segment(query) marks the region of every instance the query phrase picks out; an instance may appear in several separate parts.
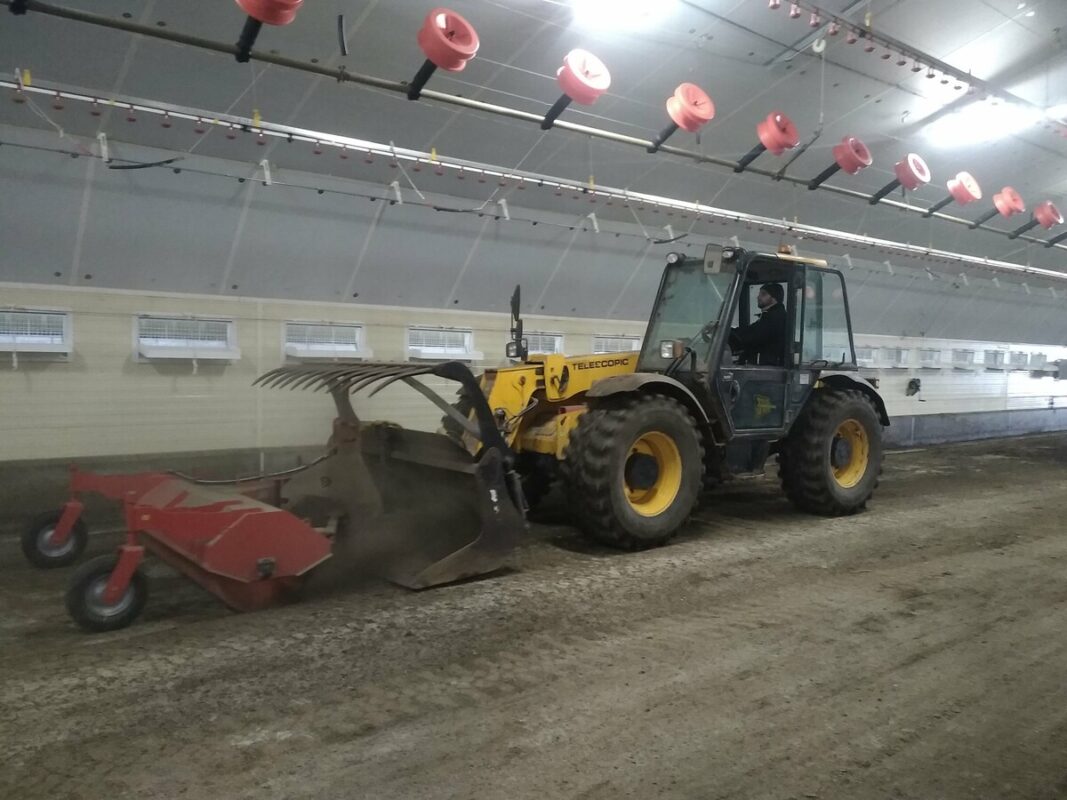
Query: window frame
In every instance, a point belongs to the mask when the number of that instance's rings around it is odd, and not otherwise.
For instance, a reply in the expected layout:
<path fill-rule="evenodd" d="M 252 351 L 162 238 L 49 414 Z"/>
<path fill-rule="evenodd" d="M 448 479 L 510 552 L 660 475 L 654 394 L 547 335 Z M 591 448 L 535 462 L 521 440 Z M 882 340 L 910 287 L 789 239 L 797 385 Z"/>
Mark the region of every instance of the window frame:
<path fill-rule="evenodd" d="M 538 331 L 531 331 L 523 333 L 527 341 L 528 351 L 530 355 L 553 355 L 557 354 L 561 355 L 565 355 L 565 334 L 560 332 Z M 536 350 L 529 345 L 530 338 L 535 336 L 552 337 L 557 341 L 558 348 L 550 352 L 543 350 Z"/>
<path fill-rule="evenodd" d="M 835 363 L 823 358 L 804 360 L 805 335 L 807 326 L 808 300 L 806 291 L 809 272 L 815 272 L 836 275 L 840 282 L 851 360 L 845 362 L 835 369 L 846 368 L 860 369 L 856 356 L 856 348 L 849 301 L 848 296 L 848 288 L 843 273 L 839 270 L 809 264 L 797 265 L 795 274 L 802 275 L 802 290 L 803 304 L 800 310 L 802 315 L 801 334 L 798 353 L 795 357 L 798 366 L 807 367 L 819 362 Z"/>
<path fill-rule="evenodd" d="M 367 325 L 357 322 L 323 320 L 287 319 L 282 322 L 282 359 L 301 362 L 310 361 L 353 359 L 358 360 L 369 360 L 373 358 L 373 350 L 366 344 Z M 302 325 L 342 329 L 351 328 L 357 330 L 355 348 L 351 350 L 337 350 L 331 351 L 325 348 L 318 349 L 289 339 L 290 326 L 300 326 Z"/>
<path fill-rule="evenodd" d="M 62 342 L 17 342 L 17 334 L 12 333 L 12 341 L 6 341 L 0 333 L 0 353 L 11 353 L 13 360 L 20 356 L 28 356 L 64 360 L 68 360 L 73 351 L 73 314 L 68 308 L 7 306 L 0 308 L 0 313 L 23 314 L 31 316 L 57 315 L 63 318 Z"/>
<path fill-rule="evenodd" d="M 406 327 L 405 352 L 408 361 L 423 362 L 445 362 L 449 361 L 476 362 L 484 359 L 484 353 L 475 349 L 473 328 L 422 324 L 411 324 Z M 425 347 L 411 345 L 411 336 L 414 331 L 451 332 L 462 332 L 465 337 L 465 351 L 461 353 L 443 353 L 433 352 Z"/>
<path fill-rule="evenodd" d="M 235 318 L 230 317 L 212 316 L 181 313 L 171 313 L 153 312 L 134 314 L 132 330 L 133 340 L 133 350 L 136 361 L 147 363 L 158 361 L 199 361 L 204 360 L 233 362 L 241 359 L 241 351 L 238 343 Z M 142 340 L 141 325 L 144 320 L 190 321 L 203 322 L 220 322 L 226 324 L 227 339 L 225 347 L 212 346 L 200 349 L 194 345 L 175 345 L 145 344 Z"/>
<path fill-rule="evenodd" d="M 621 353 L 637 352 L 641 352 L 643 343 L 643 336 L 628 334 L 608 334 L 594 333 L 591 338 L 591 354 L 600 355 L 609 355 Z M 631 350 L 597 350 L 597 340 L 613 340 L 633 342 L 635 345 Z"/>

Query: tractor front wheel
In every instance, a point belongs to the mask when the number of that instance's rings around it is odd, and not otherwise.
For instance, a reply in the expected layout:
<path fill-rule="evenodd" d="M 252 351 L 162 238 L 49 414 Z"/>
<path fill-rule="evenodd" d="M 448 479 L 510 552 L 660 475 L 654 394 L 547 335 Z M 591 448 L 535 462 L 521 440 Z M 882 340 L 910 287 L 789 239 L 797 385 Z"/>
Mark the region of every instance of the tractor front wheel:
<path fill-rule="evenodd" d="M 808 512 L 830 516 L 850 515 L 864 509 L 878 483 L 883 459 L 882 427 L 873 403 L 860 391 L 820 390 L 813 395 L 779 452 L 779 473 L 784 491 L 797 508 Z"/>
<path fill-rule="evenodd" d="M 595 540 L 613 546 L 634 550 L 662 545 L 673 536 L 689 516 L 697 502 L 704 479 L 704 448 L 694 418 L 680 402 L 666 396 L 638 394 L 612 399 L 583 413 L 570 437 L 562 466 L 569 502 L 585 532 Z"/>

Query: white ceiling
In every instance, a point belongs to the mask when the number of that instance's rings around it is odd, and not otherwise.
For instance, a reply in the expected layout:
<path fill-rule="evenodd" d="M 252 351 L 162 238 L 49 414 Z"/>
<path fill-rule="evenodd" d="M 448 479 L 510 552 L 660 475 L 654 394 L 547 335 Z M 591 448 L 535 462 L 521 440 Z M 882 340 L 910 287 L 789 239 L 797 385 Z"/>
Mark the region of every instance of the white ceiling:
<path fill-rule="evenodd" d="M 161 170 L 118 173 L 49 153 L 0 146 L 4 243 L 0 258 L 0 278 L 77 284 L 88 269 L 105 285 L 335 299 L 351 284 L 366 287 L 358 300 L 485 308 L 541 259 L 556 269 L 551 303 L 559 311 L 605 304 L 588 296 L 604 289 L 588 276 L 628 276 L 647 248 L 632 238 L 595 237 L 575 242 L 565 226 L 505 232 L 499 222 L 395 207 L 382 212 L 364 202 Z M 926 138 L 923 124 L 959 104 L 964 93 L 833 38 L 824 65 L 809 51 L 787 58 L 810 31 L 805 20 L 768 10 L 766 0 L 700 0 L 674 3 L 672 11 L 640 34 L 593 30 L 573 24 L 570 3 L 553 0 L 457 0 L 449 5 L 475 24 L 483 45 L 464 73 L 435 73 L 429 87 L 541 114 L 560 92 L 552 76 L 568 49 L 580 46 L 595 52 L 612 71 L 612 89 L 593 106 L 568 108 L 566 119 L 648 138 L 667 123 L 663 102 L 680 81 L 696 81 L 714 97 L 718 113 L 699 138 L 680 132 L 671 142 L 734 159 L 755 144 L 754 124 L 775 108 L 792 116 L 806 140 L 823 119 L 823 135 L 789 170 L 808 177 L 831 163 L 830 148 L 845 135 L 858 135 L 871 147 L 876 164 L 855 177 L 837 175 L 830 181 L 870 192 L 892 179 L 892 164 L 910 150 L 926 156 L 935 182 L 914 196 L 929 204 L 944 196 L 944 181 L 963 168 L 975 174 L 988 196 L 1011 183 L 1032 206 L 1043 199 L 1067 206 L 1067 140 L 1043 126 L 989 145 L 937 149 Z M 268 120 L 489 163 L 611 185 L 766 215 L 1067 271 L 1063 253 L 845 198 L 585 137 L 382 92 L 261 64 L 240 65 L 223 55 L 30 13 L 0 18 L 0 71 L 31 68 L 35 80 L 249 116 L 255 107 Z M 1041 106 L 1067 102 L 1067 59 L 1062 40 L 1067 2 L 1038 0 L 1019 10 L 1017 0 L 825 0 L 823 7 L 861 23 L 869 6 L 874 29 Z M 292 26 L 264 28 L 256 48 L 396 80 L 410 79 L 422 61 L 414 36 L 430 4 L 407 0 L 318 0 L 305 4 Z M 151 118 L 129 123 L 119 111 L 92 118 L 81 105 L 57 111 L 41 100 L 39 107 L 67 132 L 91 137 L 103 129 L 116 149 L 144 146 L 205 157 L 215 164 L 254 164 L 267 156 L 278 170 L 362 184 L 386 184 L 396 177 L 385 163 L 313 153 L 307 144 L 275 142 L 259 148 L 251 135 L 229 141 L 217 130 L 198 137 L 184 121 L 164 130 Z M 66 0 L 66 5 L 227 42 L 237 39 L 243 16 L 232 2 Z M 587 199 L 508 187 L 508 202 L 565 218 L 588 214 Z M 421 188 L 468 200 L 482 200 L 497 187 L 423 172 L 411 176 Z M 41 145 L 63 146 L 55 131 L 26 105 L 0 102 L 0 125 L 39 131 Z M 350 56 L 341 58 L 335 32 L 337 13 L 344 13 Z M 604 219 L 627 220 L 629 214 L 599 205 Z M 990 206 L 984 201 L 956 213 L 974 218 Z M 702 224 L 693 234 L 723 236 L 731 232 Z M 648 212 L 642 223 L 651 228 L 671 221 Z M 613 269 L 587 272 L 589 259 Z M 659 255 L 651 255 L 646 270 L 657 273 Z M 614 314 L 635 310 L 623 301 Z"/>

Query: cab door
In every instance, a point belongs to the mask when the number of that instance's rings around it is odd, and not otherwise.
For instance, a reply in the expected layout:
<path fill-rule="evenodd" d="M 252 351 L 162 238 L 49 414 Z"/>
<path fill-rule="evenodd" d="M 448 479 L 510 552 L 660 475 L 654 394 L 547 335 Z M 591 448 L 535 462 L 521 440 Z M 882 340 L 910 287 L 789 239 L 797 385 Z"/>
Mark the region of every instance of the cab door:
<path fill-rule="evenodd" d="M 735 326 L 745 319 L 754 320 L 759 311 L 755 298 L 764 283 L 777 283 L 782 286 L 787 317 L 786 333 L 783 343 L 783 365 L 735 364 L 735 355 L 726 344 L 714 382 L 716 393 L 725 410 L 729 439 L 751 438 L 772 439 L 785 432 L 791 423 L 787 400 L 800 351 L 800 332 L 798 323 L 803 296 L 804 265 L 775 264 L 771 280 L 751 279 L 762 274 L 758 268 L 750 271 L 741 290 L 736 311 Z"/>

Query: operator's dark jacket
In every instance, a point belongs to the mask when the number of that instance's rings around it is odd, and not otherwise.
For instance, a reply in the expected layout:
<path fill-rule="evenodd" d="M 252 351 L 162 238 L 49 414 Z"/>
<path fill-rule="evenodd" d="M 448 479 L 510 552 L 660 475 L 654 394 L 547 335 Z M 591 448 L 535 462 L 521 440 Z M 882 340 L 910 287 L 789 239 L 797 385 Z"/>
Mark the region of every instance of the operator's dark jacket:
<path fill-rule="evenodd" d="M 762 313 L 756 321 L 748 326 L 731 330 L 730 343 L 743 354 L 742 363 L 779 366 L 783 366 L 787 329 L 787 313 L 782 303 L 778 302 Z"/>

